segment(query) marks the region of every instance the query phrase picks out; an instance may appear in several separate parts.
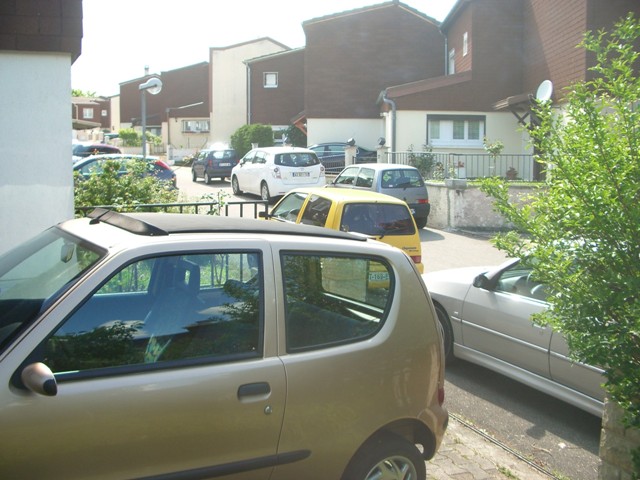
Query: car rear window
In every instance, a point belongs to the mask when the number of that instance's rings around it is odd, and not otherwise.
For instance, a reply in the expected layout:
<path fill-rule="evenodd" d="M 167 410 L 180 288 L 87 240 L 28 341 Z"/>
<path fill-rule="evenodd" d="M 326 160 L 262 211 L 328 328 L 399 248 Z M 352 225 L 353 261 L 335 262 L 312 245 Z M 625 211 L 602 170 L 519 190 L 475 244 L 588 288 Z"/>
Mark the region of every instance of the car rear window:
<path fill-rule="evenodd" d="M 415 227 L 409 210 L 406 206 L 397 204 L 383 204 L 377 203 L 368 204 L 364 203 L 360 204 L 354 203 L 345 206 L 342 217 L 341 224 L 341 230 L 354 232 L 377 236 L 384 235 L 411 235 L 415 233 Z"/>
<path fill-rule="evenodd" d="M 424 187 L 424 182 L 418 170 L 396 169 L 398 170 L 387 170 L 383 173 L 381 183 L 382 188 L 396 188 L 419 187 Z"/>
<path fill-rule="evenodd" d="M 315 153 L 307 152 L 292 152 L 290 153 L 285 153 L 277 154 L 274 161 L 275 165 L 287 167 L 307 167 L 317 165 L 320 163 Z"/>
<path fill-rule="evenodd" d="M 216 151 L 210 151 L 207 156 L 207 159 L 215 159 L 220 160 L 227 159 L 231 159 L 235 158 L 235 151 L 233 150 L 218 150 Z"/>

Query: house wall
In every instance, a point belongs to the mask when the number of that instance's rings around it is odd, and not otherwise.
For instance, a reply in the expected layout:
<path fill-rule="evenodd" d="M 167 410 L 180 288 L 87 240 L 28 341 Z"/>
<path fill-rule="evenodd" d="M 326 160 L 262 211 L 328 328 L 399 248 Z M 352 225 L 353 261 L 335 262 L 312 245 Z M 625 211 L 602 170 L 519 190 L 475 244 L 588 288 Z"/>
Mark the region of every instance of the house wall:
<path fill-rule="evenodd" d="M 309 134 L 306 141 L 308 146 L 318 143 L 335 142 L 345 142 L 351 138 L 355 139 L 357 145 L 370 150 L 376 150 L 379 137 L 385 137 L 384 125 L 380 118 L 376 119 L 344 119 L 340 118 L 324 119 L 311 118 L 307 120 L 307 126 Z"/>
<path fill-rule="evenodd" d="M 437 23 L 416 11 L 391 2 L 302 22 L 306 37 L 305 58 L 305 112 L 308 119 L 333 118 L 379 118 L 378 96 L 387 86 L 406 83 L 444 74 L 444 38 L 440 32 Z"/>
<path fill-rule="evenodd" d="M 504 144 L 503 154 L 510 154 L 533 153 L 529 143 L 530 139 L 528 133 L 519 126 L 515 117 L 509 112 L 460 111 L 454 113 L 462 115 L 484 115 L 486 119 L 486 128 L 485 135 L 490 141 L 501 140 Z M 397 126 L 396 138 L 398 151 L 407 151 L 411 145 L 414 151 L 420 151 L 427 142 L 427 114 L 450 114 L 450 111 L 407 111 L 403 110 L 397 112 L 396 120 Z M 434 151 L 443 152 L 468 153 L 487 153 L 483 148 L 468 148 L 461 146 L 450 148 L 434 147 Z"/>
<path fill-rule="evenodd" d="M 304 49 L 298 49 L 269 56 L 249 62 L 248 66 L 250 78 L 249 94 L 250 102 L 248 113 L 248 124 L 261 124 L 285 127 L 291 125 L 292 118 L 300 113 L 304 108 Z M 268 72 L 278 74 L 278 83 L 276 88 L 264 86 L 264 74 Z"/>
<path fill-rule="evenodd" d="M 0 157 L 4 159 L 0 181 L 0 224 L 2 228 L 2 241 L 0 245 L 0 253 L 6 251 L 54 224 L 73 217 L 73 190 L 71 152 L 72 132 L 69 107 L 71 87 L 70 75 L 71 57 L 68 53 L 29 53 L 13 51 L 0 51 L 0 104 L 2 108 L 0 119 L 0 130 L 3 140 L 0 144 Z M 34 132 L 37 132 L 38 141 L 34 143 Z"/>
<path fill-rule="evenodd" d="M 211 101 L 209 142 L 214 143 L 229 143 L 231 135 L 240 127 L 247 123 L 247 73 L 244 61 L 288 49 L 288 47 L 266 38 L 224 48 L 210 48 L 210 95 Z"/>

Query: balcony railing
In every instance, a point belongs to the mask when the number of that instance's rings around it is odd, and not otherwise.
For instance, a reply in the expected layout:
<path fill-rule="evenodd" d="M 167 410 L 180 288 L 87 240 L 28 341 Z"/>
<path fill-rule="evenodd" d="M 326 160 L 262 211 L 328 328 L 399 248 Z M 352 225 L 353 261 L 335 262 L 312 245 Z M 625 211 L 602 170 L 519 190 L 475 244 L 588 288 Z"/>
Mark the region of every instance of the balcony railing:
<path fill-rule="evenodd" d="M 424 178 L 438 180 L 448 178 L 464 178 L 471 179 L 497 176 L 512 180 L 522 180 L 531 181 L 535 180 L 533 156 L 528 154 L 502 154 L 495 156 L 488 154 L 467 154 L 436 152 L 418 152 L 407 151 L 403 152 L 387 152 L 385 162 L 403 164 L 414 166 L 420 170 Z"/>

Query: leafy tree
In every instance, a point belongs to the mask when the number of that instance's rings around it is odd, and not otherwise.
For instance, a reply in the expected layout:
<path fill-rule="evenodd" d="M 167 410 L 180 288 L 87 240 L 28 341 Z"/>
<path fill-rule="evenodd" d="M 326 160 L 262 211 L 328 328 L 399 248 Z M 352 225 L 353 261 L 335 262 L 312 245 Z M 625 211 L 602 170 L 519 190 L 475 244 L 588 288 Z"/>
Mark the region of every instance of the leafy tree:
<path fill-rule="evenodd" d="M 127 174 L 120 174 L 120 161 L 106 161 L 103 167 L 103 172 L 92 176 L 86 179 L 76 171 L 74 175 L 74 187 L 75 203 L 76 207 L 87 206 L 114 205 L 122 207 L 129 207 L 136 204 L 161 203 L 172 203 L 176 201 L 178 196 L 178 190 L 172 188 L 165 182 L 150 175 L 146 175 L 147 163 L 142 161 L 130 162 L 127 166 Z"/>
<path fill-rule="evenodd" d="M 244 156 L 252 147 L 252 143 L 255 143 L 262 147 L 273 146 L 273 132 L 271 126 L 259 124 L 252 124 L 250 125 L 244 125 L 234 132 L 231 137 L 231 145 L 240 157 Z"/>
<path fill-rule="evenodd" d="M 93 98 L 97 96 L 96 92 L 94 91 L 83 91 L 79 89 L 72 89 L 72 97 L 82 97 Z"/>
<path fill-rule="evenodd" d="M 548 323 L 566 335 L 574 359 L 604 367 L 606 379 L 605 388 L 609 396 L 625 410 L 627 426 L 640 427 L 640 190 L 640 66 L 639 57 L 640 23 L 631 15 L 618 22 L 612 32 L 588 32 L 580 46 L 596 56 L 593 79 L 573 85 L 566 95 L 567 104 L 561 116 L 553 112 L 549 104 L 540 105 L 536 112 L 542 123 L 531 132 L 541 152 L 537 159 L 547 170 L 547 184 L 528 199 L 530 203 L 518 204 L 509 201 L 507 183 L 495 178 L 485 180 L 482 189 L 495 199 L 495 207 L 518 229 L 495 237 L 496 245 L 531 266 L 536 277 L 550 287 L 550 309 L 535 320 Z M 636 476 L 640 471 L 640 455 L 634 452 Z"/>

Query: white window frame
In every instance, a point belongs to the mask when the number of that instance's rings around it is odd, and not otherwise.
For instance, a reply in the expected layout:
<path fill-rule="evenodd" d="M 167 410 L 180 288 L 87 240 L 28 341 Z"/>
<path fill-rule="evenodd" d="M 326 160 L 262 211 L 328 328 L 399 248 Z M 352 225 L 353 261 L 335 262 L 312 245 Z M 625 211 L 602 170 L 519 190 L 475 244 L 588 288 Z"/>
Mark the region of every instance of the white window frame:
<path fill-rule="evenodd" d="M 483 139 L 485 135 L 486 127 L 486 116 L 480 115 L 447 115 L 435 114 L 433 115 L 427 115 L 427 143 L 434 148 L 440 147 L 473 148 L 483 148 Z M 463 134 L 464 138 L 454 139 L 454 122 L 463 122 Z M 477 122 L 478 128 L 478 138 L 469 138 L 470 128 L 471 122 Z M 437 131 L 438 138 L 435 138 L 431 135 Z"/>
<path fill-rule="evenodd" d="M 449 50 L 448 57 L 448 75 L 452 75 L 455 74 L 455 48 L 453 48 Z"/>
<path fill-rule="evenodd" d="M 467 56 L 468 52 L 468 32 L 464 32 L 463 37 L 463 56 Z"/>
<path fill-rule="evenodd" d="M 210 129 L 210 121 L 208 120 L 184 119 L 186 120 L 182 120 L 182 133 L 208 133 Z"/>
<path fill-rule="evenodd" d="M 94 117 L 94 112 L 93 108 L 87 108 L 85 107 L 82 109 L 83 119 L 88 120 L 93 119 Z"/>
<path fill-rule="evenodd" d="M 276 72 L 264 72 L 263 75 L 263 84 L 264 88 L 277 88 L 278 86 L 278 73 Z"/>

